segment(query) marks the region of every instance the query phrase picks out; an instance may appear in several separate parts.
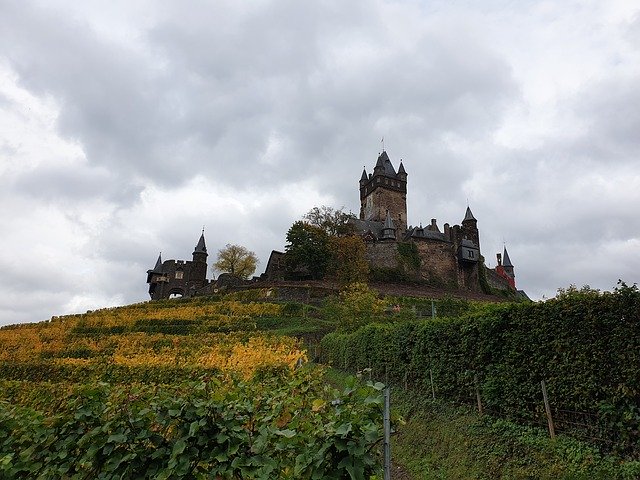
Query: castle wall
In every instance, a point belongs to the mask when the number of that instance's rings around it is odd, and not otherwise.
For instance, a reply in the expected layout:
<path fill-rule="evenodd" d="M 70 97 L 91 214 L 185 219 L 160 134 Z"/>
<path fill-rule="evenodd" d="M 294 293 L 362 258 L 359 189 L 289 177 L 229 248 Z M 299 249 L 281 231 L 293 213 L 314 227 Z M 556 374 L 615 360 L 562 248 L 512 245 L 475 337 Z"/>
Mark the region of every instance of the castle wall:
<path fill-rule="evenodd" d="M 177 260 L 168 260 L 163 263 L 162 268 L 164 281 L 157 282 L 152 297 L 153 300 L 167 298 L 172 294 L 179 294 L 185 296 L 190 296 L 207 283 L 205 276 L 207 267 L 206 263 Z"/>
<path fill-rule="evenodd" d="M 508 280 L 502 276 L 498 273 L 497 273 L 496 269 L 489 269 L 485 269 L 485 274 L 488 284 L 493 288 L 501 290 L 511 290 L 509 289 L 515 290 L 515 287 L 511 287 Z"/>
<path fill-rule="evenodd" d="M 369 264 L 376 267 L 381 268 L 395 269 L 398 265 L 398 257 L 397 242 L 377 242 L 375 243 L 367 243 L 366 248 L 365 257 Z"/>
<path fill-rule="evenodd" d="M 425 240 L 415 240 L 421 260 L 420 275 L 421 279 L 431 282 L 440 283 L 444 285 L 450 285 L 457 282 L 458 274 L 458 266 L 454 250 L 452 244 L 446 242 Z"/>

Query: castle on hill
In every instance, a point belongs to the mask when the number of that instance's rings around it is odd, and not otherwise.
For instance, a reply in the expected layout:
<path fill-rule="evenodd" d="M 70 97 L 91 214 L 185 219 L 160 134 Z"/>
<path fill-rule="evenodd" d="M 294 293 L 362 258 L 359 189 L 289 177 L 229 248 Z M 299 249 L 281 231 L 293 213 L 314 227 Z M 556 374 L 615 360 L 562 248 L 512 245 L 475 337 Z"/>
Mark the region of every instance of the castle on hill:
<path fill-rule="evenodd" d="M 505 248 L 503 254 L 497 254 L 498 267 L 490 270 L 484 266 L 480 245 L 480 236 L 476 219 L 468 206 L 460 225 L 443 224 L 442 231 L 434 218 L 427 227 L 407 225 L 407 173 L 401 161 L 397 172 L 385 150 L 379 156 L 371 174 L 364 167 L 359 183 L 360 205 L 359 218 L 351 220 L 356 232 L 365 240 L 367 260 L 373 269 L 393 271 L 407 270 L 407 263 L 419 264 L 413 273 L 415 279 L 439 285 L 474 291 L 482 291 L 482 281 L 486 280 L 488 286 L 502 290 L 515 290 L 515 278 L 514 267 Z M 410 245 L 404 249 L 399 245 Z"/>
<path fill-rule="evenodd" d="M 491 288 L 516 292 L 514 267 L 505 248 L 502 254 L 497 253 L 497 267 L 489 270 L 484 264 L 480 246 L 480 236 L 476 219 L 468 206 L 460 225 L 443 224 L 442 231 L 434 218 L 426 227 L 407 225 L 407 173 L 401 161 L 396 171 L 385 150 L 379 156 L 372 172 L 368 174 L 365 167 L 359 180 L 360 208 L 359 218 L 350 219 L 354 232 L 362 238 L 366 246 L 366 258 L 373 272 L 392 277 L 399 272 L 411 280 L 416 280 L 453 289 L 482 292 Z M 179 296 L 187 297 L 210 294 L 225 286 L 231 286 L 242 281 L 228 274 L 221 274 L 216 281 L 207 279 L 207 251 L 203 231 L 193 251 L 191 261 L 177 260 L 162 261 L 160 254 L 154 267 L 146 272 L 150 298 L 155 300 Z M 259 279 L 274 280 L 285 278 L 284 252 L 272 251 L 266 269 Z M 517 292 L 525 297 L 524 292 Z"/>
<path fill-rule="evenodd" d="M 149 286 L 149 294 L 152 300 L 164 299 L 173 296 L 191 297 L 195 295 L 210 283 L 206 280 L 207 268 L 207 250 L 203 231 L 193 251 L 191 261 L 177 260 L 168 260 L 163 262 L 160 253 L 154 267 L 147 271 L 147 282 Z"/>

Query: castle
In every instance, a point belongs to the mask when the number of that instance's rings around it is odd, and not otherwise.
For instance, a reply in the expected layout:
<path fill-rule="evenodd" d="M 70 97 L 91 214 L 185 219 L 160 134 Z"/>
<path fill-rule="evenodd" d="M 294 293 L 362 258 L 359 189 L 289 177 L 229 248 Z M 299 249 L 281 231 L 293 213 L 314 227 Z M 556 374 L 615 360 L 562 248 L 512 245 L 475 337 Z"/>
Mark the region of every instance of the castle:
<path fill-rule="evenodd" d="M 400 274 L 411 280 L 417 280 L 453 289 L 487 292 L 490 288 L 516 292 L 514 267 L 505 248 L 502 254 L 497 254 L 497 267 L 493 269 L 486 268 L 481 255 L 479 232 L 476 219 L 468 206 L 460 226 L 444 224 L 441 231 L 435 218 L 428 225 L 415 227 L 407 224 L 407 173 L 402 163 L 396 172 L 385 150 L 379 156 L 372 173 L 368 174 L 365 166 L 359 182 L 360 202 L 360 217 L 350 219 L 355 234 L 361 236 L 366 246 L 366 258 L 373 272 L 390 275 Z M 176 260 L 163 261 L 160 254 L 153 269 L 147 271 L 150 298 L 154 300 L 178 296 L 188 297 L 213 293 L 218 287 L 231 286 L 242 280 L 227 274 L 221 274 L 216 282 L 207 280 L 207 252 L 203 230 L 192 254 L 192 261 Z M 273 251 L 261 279 L 272 280 L 284 278 L 285 271 L 282 252 Z"/>
<path fill-rule="evenodd" d="M 192 254 L 192 261 L 172 260 L 162 261 L 160 253 L 153 269 L 147 270 L 147 282 L 149 286 L 149 293 L 152 300 L 157 300 L 171 297 L 172 295 L 188 297 L 194 296 L 210 282 L 206 279 L 207 269 L 207 250 L 203 231 Z"/>
<path fill-rule="evenodd" d="M 515 290 L 515 278 L 514 269 L 505 247 L 503 254 L 497 254 L 498 264 L 495 270 L 485 268 L 481 254 L 479 232 L 476 219 L 468 206 L 460 226 L 444 224 L 441 231 L 435 219 L 431 219 L 430 225 L 414 227 L 407 224 L 407 173 L 401 161 L 397 171 L 384 150 L 379 156 L 372 172 L 368 174 L 365 166 L 359 182 L 360 200 L 360 218 L 351 220 L 356 232 L 365 240 L 367 259 L 372 268 L 392 271 L 409 270 L 414 279 L 465 290 L 480 291 L 485 280 L 487 286 L 503 290 Z"/>

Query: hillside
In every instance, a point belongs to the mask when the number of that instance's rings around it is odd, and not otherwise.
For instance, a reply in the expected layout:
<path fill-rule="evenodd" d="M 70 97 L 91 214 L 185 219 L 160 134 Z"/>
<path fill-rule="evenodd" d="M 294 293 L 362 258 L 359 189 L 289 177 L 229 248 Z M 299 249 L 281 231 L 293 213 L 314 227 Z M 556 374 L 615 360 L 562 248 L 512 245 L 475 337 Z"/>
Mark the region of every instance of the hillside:
<path fill-rule="evenodd" d="M 383 298 L 363 284 L 351 285 L 330 300 L 326 295 L 336 290 L 323 282 L 248 289 L 222 296 L 156 301 L 60 317 L 39 323 L 0 328 L 0 478 L 316 478 L 365 478 L 380 474 L 381 382 L 392 385 L 395 407 L 408 423 L 396 426 L 394 462 L 407 467 L 393 470 L 404 478 L 491 478 L 634 478 L 640 471 L 637 446 L 637 356 L 640 292 L 623 284 L 613 293 L 569 290 L 547 303 L 497 303 L 450 297 L 388 296 Z M 547 439 L 539 379 L 547 381 L 560 440 Z M 321 361 L 361 377 L 360 382 L 318 365 L 309 361 Z M 581 423 L 561 415 L 569 411 L 586 415 Z M 482 399 L 484 417 L 470 411 Z M 387 293 L 403 293 L 390 286 Z"/>
<path fill-rule="evenodd" d="M 0 328 L 0 478 L 342 478 L 348 475 L 364 479 L 379 469 L 375 445 L 381 435 L 381 386 L 348 386 L 342 391 L 327 387 L 318 368 L 306 364 L 307 355 L 299 339 L 282 333 L 305 333 L 326 327 L 322 320 L 306 319 L 304 326 L 295 314 L 300 305 L 247 302 L 216 297 L 146 303 L 62 317 L 39 323 Z"/>

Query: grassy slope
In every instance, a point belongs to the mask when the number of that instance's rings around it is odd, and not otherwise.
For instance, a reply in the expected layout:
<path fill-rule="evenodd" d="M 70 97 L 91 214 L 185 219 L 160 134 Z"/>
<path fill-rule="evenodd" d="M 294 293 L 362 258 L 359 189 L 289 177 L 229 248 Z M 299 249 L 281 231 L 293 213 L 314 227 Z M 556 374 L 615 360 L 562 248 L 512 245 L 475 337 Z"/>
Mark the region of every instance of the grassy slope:
<path fill-rule="evenodd" d="M 622 463 L 618 458 L 599 454 L 595 448 L 570 438 L 560 436 L 551 441 L 544 430 L 521 426 L 486 416 L 481 418 L 471 409 L 431 401 L 428 394 L 396 388 L 392 392 L 392 408 L 406 420 L 392 440 L 392 458 L 396 465 L 400 465 L 415 480 L 449 479 L 453 480 L 474 479 L 569 479 L 573 480 L 612 479 L 631 479 L 640 478 L 640 462 Z M 346 379 L 346 374 L 331 369 L 326 376 L 331 383 L 338 384 Z"/>
<path fill-rule="evenodd" d="M 404 466 L 415 479 L 492 479 L 497 478 L 522 479 L 526 478 L 555 479 L 640 478 L 640 469 L 638 463 L 630 463 L 620 466 L 615 458 L 603 458 L 594 450 L 576 441 L 560 438 L 554 442 L 550 441 L 544 432 L 517 426 L 505 422 L 479 418 L 472 412 L 428 401 L 428 396 L 394 389 L 393 398 L 394 407 L 407 421 L 393 441 L 393 460 Z M 336 324 L 321 318 L 322 311 L 309 312 L 305 310 L 288 317 L 268 317 L 256 318 L 256 330 L 275 334 L 299 336 L 312 341 L 328 331 Z M 158 302 L 157 307 L 167 308 L 197 302 Z M 328 378 L 333 383 L 339 383 L 345 379 L 343 375 L 333 371 Z M 209 299 L 199 299 L 197 303 L 208 303 Z"/>
<path fill-rule="evenodd" d="M 415 479 L 595 479 L 631 479 L 640 477 L 640 462 L 623 463 L 615 457 L 600 455 L 596 449 L 582 442 L 561 435 L 552 441 L 543 429 L 525 427 L 486 416 L 481 418 L 474 412 L 466 408 L 458 408 L 425 400 L 425 396 L 414 392 L 403 392 L 398 389 L 395 393 L 394 405 L 407 421 L 395 440 L 394 457 L 412 473 Z"/>

